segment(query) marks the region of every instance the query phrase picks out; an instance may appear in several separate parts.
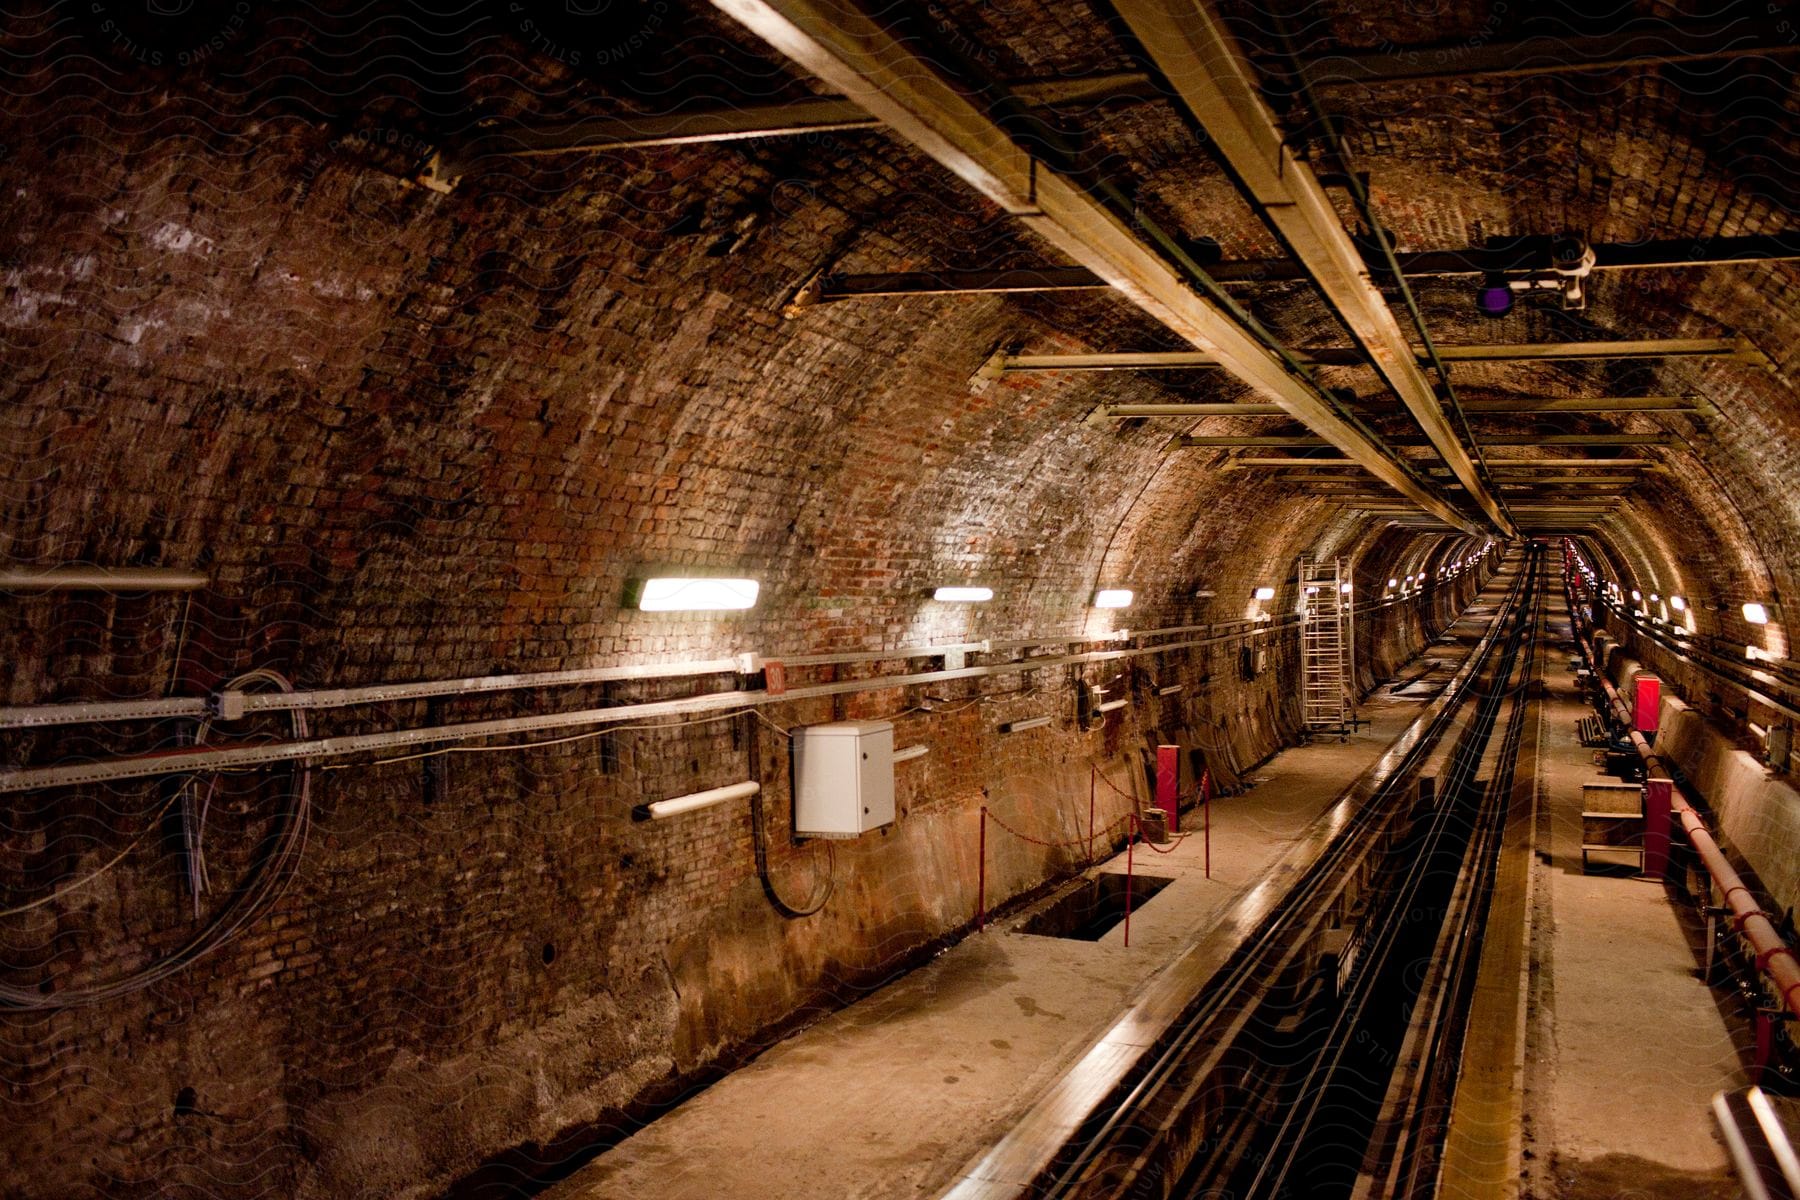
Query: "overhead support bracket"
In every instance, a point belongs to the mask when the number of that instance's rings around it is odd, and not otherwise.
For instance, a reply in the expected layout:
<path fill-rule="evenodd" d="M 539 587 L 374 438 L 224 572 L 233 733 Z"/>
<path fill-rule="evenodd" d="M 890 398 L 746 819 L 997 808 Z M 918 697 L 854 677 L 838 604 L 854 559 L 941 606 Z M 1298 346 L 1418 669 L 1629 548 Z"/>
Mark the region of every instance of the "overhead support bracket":
<path fill-rule="evenodd" d="M 1591 342 L 1449 345 L 1438 345 L 1438 355 L 1446 361 L 1491 362 L 1687 359 L 1717 359 L 1744 362 L 1772 370 L 1773 362 L 1747 339 L 1703 338 L 1695 339 L 1643 339 Z M 1202 352 L 1158 351 L 1029 355 L 996 355 L 982 370 L 993 375 L 1045 371 L 1209 369 L 1223 365 L 1215 358 Z M 1329 347 L 1297 351 L 1297 357 L 1305 364 L 1333 366 L 1370 366 L 1362 351 L 1352 347 Z"/>
<path fill-rule="evenodd" d="M 1484 444 L 1496 446 L 1666 446 L 1672 443 L 1671 435 L 1659 433 L 1606 433 L 1545 434 L 1527 434 L 1509 433 L 1484 436 Z M 1330 444 L 1323 439 L 1301 435 L 1187 435 L 1171 439 L 1170 448 L 1260 447 L 1303 448 L 1324 447 Z M 1395 439 L 1389 444 L 1403 448 L 1427 448 L 1430 443 L 1416 439 Z M 1310 461 L 1308 465 L 1326 465 Z"/>
<path fill-rule="evenodd" d="M 1711 408 L 1697 398 L 1681 396 L 1650 396 L 1646 397 L 1552 398 L 1530 398 L 1462 401 L 1462 409 L 1471 415 L 1494 414 L 1583 413 L 1592 414 L 1644 412 L 1708 413 Z M 1278 415 L 1283 411 L 1279 405 L 1250 403 L 1172 403 L 1168 404 L 1124 404 L 1099 406 L 1088 418 L 1088 424 L 1098 425 L 1112 421 L 1137 418 Z"/>
<path fill-rule="evenodd" d="M 1104 289 L 1110 286 L 1086 268 L 1048 265 L 1036 267 L 824 275 L 808 304 L 824 304 L 858 299 Z M 1742 262 L 1790 261 L 1800 259 L 1800 232 L 1713 238 L 1594 244 L 1594 271 L 1691 268 Z M 1496 273 L 1537 275 L 1554 269 L 1551 237 L 1526 237 L 1466 249 L 1395 252 L 1402 276 L 1410 279 Z M 1291 282 L 1308 278 L 1304 265 L 1290 258 L 1228 260 L 1207 266 L 1208 274 L 1217 282 L 1230 286 Z M 1359 241 L 1357 249 L 1369 271 L 1386 271 L 1380 255 Z"/>

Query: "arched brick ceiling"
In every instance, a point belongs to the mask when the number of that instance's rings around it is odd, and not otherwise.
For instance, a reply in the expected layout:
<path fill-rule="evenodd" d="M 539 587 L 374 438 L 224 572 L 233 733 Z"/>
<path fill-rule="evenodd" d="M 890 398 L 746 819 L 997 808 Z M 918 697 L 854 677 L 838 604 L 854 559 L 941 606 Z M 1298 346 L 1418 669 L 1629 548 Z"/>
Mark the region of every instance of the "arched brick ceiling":
<path fill-rule="evenodd" d="M 896 643 L 921 636 L 1083 628 L 1093 587 L 1134 585 L 1145 607 L 1132 623 L 1239 617 L 1250 585 L 1285 580 L 1304 551 L 1362 554 L 1359 577 L 1376 581 L 1451 544 L 1347 512 L 1273 474 L 1222 470 L 1224 454 L 1166 448 L 1177 422 L 1083 423 L 1098 403 L 1247 398 L 1224 373 L 979 377 L 993 350 L 1169 349 L 1170 335 L 1111 296 L 961 297 L 828 305 L 786 321 L 781 307 L 815 271 L 1036 264 L 1054 256 L 938 168 L 880 132 L 487 163 L 446 196 L 404 181 L 424 149 L 511 120 L 805 95 L 821 91 L 704 4 L 669 0 L 589 28 L 571 17 L 528 27 L 503 3 L 456 13 L 262 12 L 232 26 L 230 5 L 200 4 L 187 24 L 126 46 L 71 9 L 9 26 L 4 323 L 6 500 L 0 552 L 16 561 L 202 564 L 282 653 L 302 679 L 551 667 L 575 658 Z M 1763 115 L 1771 103 L 1795 105 L 1788 59 L 1333 92 L 1378 207 L 1403 249 L 1461 247 L 1491 235 L 1581 229 L 1599 241 L 1781 231 L 1793 193 Z M 1713 597 L 1783 596 L 1800 576 L 1794 375 L 1800 361 L 1792 263 L 1596 275 L 1579 317 L 1524 307 L 1499 322 L 1475 316 L 1466 279 L 1422 281 L 1417 290 L 1435 337 L 1450 342 L 1747 334 L 1777 362 L 1774 375 L 1740 363 L 1457 366 L 1464 397 L 1693 392 L 1713 403 L 1717 416 L 1555 417 L 1559 428 L 1669 429 L 1680 441 L 1599 536 L 1624 567 Z M 1234 258 L 1278 255 L 1279 247 L 1169 107 L 1143 103 L 1069 113 L 1151 211 Z M 1113 27 L 1084 4 L 958 2 L 931 9 L 939 36 L 960 38 L 1006 79 L 1129 69 Z M 767 582 L 757 614 L 728 622 L 651 620 L 619 609 L 626 579 L 662 565 L 740 569 Z M 1309 9 L 1310 35 L 1328 47 L 1519 32 L 1482 6 L 1434 4 L 1381 21 L 1351 7 Z M 1347 341 L 1311 289 L 1287 283 L 1244 292 L 1256 314 L 1298 346 Z M 923 604 L 931 585 L 993 581 L 1001 600 L 974 614 Z M 1203 419 L 1207 432 L 1299 432 L 1283 417 Z M 222 615 L 211 652 L 224 663 L 258 654 Z M 1372 395 L 1370 373 L 1334 368 L 1325 380 Z M 1513 418 L 1481 417 L 1477 430 L 1525 428 Z"/>

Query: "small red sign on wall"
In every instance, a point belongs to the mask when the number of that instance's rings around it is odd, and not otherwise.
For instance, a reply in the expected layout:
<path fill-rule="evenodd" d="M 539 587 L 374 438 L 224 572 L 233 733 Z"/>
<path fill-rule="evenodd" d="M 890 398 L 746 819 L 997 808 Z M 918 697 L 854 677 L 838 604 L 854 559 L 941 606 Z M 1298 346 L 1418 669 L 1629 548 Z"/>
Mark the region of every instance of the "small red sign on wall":
<path fill-rule="evenodd" d="M 772 695 L 778 695 L 786 692 L 786 684 L 785 665 L 779 661 L 765 661 L 764 666 L 765 690 Z"/>

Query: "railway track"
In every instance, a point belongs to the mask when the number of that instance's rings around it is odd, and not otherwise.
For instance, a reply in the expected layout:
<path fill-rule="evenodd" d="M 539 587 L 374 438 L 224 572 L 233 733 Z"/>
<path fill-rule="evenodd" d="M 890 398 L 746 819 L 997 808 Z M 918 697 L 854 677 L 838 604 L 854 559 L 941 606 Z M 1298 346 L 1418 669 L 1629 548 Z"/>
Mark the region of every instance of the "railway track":
<path fill-rule="evenodd" d="M 1436 1146 L 1449 1111 L 1462 1026 L 1480 938 L 1534 663 L 1545 575 L 1542 548 L 1529 547 L 1493 623 L 1443 693 L 1358 786 L 1366 793 L 1330 846 L 1157 1041 L 1146 1067 L 1098 1108 L 1027 1194 L 1039 1197 L 1162 1200 L 1166 1197 L 1426 1197 L 1436 1185 Z"/>

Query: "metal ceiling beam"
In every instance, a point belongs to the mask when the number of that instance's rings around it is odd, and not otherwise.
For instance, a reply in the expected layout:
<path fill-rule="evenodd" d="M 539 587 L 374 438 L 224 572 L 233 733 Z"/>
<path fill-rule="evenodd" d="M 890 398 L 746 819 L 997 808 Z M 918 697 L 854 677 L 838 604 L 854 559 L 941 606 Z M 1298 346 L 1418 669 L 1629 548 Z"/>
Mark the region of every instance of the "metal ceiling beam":
<path fill-rule="evenodd" d="M 1505 43 L 1487 43 L 1475 36 L 1436 47 L 1399 47 L 1370 53 L 1323 56 L 1308 61 L 1302 69 L 1314 86 L 1376 85 L 1449 78 L 1510 77 L 1578 71 L 1790 53 L 1798 48 L 1788 22 L 1733 21 L 1684 24 L 1658 21 L 1600 35 L 1556 35 L 1532 37 Z"/>
<path fill-rule="evenodd" d="M 879 297 L 903 297 L 1107 289 L 1108 284 L 1083 267 L 1042 266 L 1004 269 L 832 274 L 816 276 L 794 301 L 794 311 L 813 305 Z M 1740 262 L 1800 260 L 1800 232 L 1767 235 L 1594 244 L 1595 270 L 1676 269 Z M 1486 247 L 1395 253 L 1402 275 L 1410 279 L 1490 273 L 1535 274 L 1551 270 L 1550 237 L 1530 237 L 1499 241 Z M 1219 282 L 1234 286 L 1307 279 L 1303 266 L 1293 259 L 1227 260 L 1207 266 L 1208 273 Z M 1386 270 L 1377 250 L 1358 243 L 1358 252 L 1370 271 Z"/>
<path fill-rule="evenodd" d="M 619 114 L 504 127 L 483 134 L 461 145 L 441 148 L 426 169 L 446 191 L 479 160 L 492 157 L 530 157 L 574 153 L 593 153 L 807 135 L 821 132 L 880 129 L 884 122 L 853 100 L 838 96 L 820 96 L 777 102 L 659 114 Z M 1014 91 L 1025 102 L 1038 106 L 1090 104 L 1118 98 L 1153 99 L 1157 93 L 1151 81 L 1141 71 L 1021 83 Z"/>
<path fill-rule="evenodd" d="M 1600 36 L 1536 38 L 1484 45 L 1471 38 L 1449 46 L 1398 47 L 1374 53 L 1324 55 L 1308 60 L 1302 68 L 1313 87 L 1378 86 L 1429 80 L 1571 72 L 1641 65 L 1781 54 L 1797 48 L 1788 30 L 1742 22 L 1686 25 L 1660 21 L 1653 27 Z M 484 133 L 463 144 L 442 148 L 425 171 L 431 186 L 449 188 L 475 161 L 488 156 L 516 157 L 577 152 L 600 152 L 802 135 L 817 132 L 880 128 L 881 122 L 849 99 L 829 96 L 665 114 L 624 114 L 520 126 Z M 1156 100 L 1162 94 L 1143 72 L 1119 72 L 1080 78 L 1019 83 L 1013 91 L 1029 103 L 1044 106 L 1096 103 L 1111 99 Z"/>
<path fill-rule="evenodd" d="M 1461 408 L 1470 415 L 1561 413 L 1703 412 L 1702 402 L 1698 398 L 1683 396 L 1649 396 L 1645 397 L 1535 398 L 1464 400 Z M 1279 405 L 1252 403 L 1173 403 L 1169 404 L 1123 404 L 1098 406 L 1088 419 L 1092 424 L 1135 418 L 1280 415 L 1283 411 Z"/>
<path fill-rule="evenodd" d="M 1552 458 L 1529 459 L 1491 458 L 1489 464 L 1491 472 L 1497 476 L 1512 473 L 1516 474 L 1544 470 L 1562 470 L 1584 467 L 1593 467 L 1605 470 L 1626 469 L 1650 472 L 1662 472 L 1667 469 L 1661 463 L 1646 459 Z M 1346 459 L 1323 457 L 1243 456 L 1226 461 L 1222 469 L 1314 470 L 1329 469 L 1360 471 L 1359 465 Z"/>
<path fill-rule="evenodd" d="M 715 6 L 794 62 L 826 82 L 1063 252 L 1107 281 L 1124 297 L 1219 365 L 1227 369 L 1391 485 L 1472 533 L 1479 527 L 1415 475 L 1413 468 L 1367 433 L 1224 310 L 1198 294 L 1162 255 L 1145 243 L 1134 228 L 1076 184 L 1037 163 L 974 100 L 938 73 L 912 42 L 895 35 L 852 0 L 713 0 Z"/>
<path fill-rule="evenodd" d="M 1484 436 L 1484 443 L 1493 446 L 1666 446 L 1673 442 L 1669 435 L 1658 433 L 1607 433 L 1544 434 L 1505 433 Z M 1186 435 L 1172 439 L 1171 445 L 1186 448 L 1226 447 L 1303 448 L 1324 447 L 1330 444 L 1325 439 L 1300 435 Z M 1431 444 L 1417 439 L 1394 439 L 1389 444 L 1404 448 L 1422 448 Z"/>
<path fill-rule="evenodd" d="M 1113 0 L 1113 5 L 1175 92 L 1177 100 L 1208 138 L 1260 215 L 1273 226 L 1455 477 L 1497 530 L 1511 533 L 1511 521 L 1482 478 L 1469 451 L 1451 425 L 1442 399 L 1315 173 L 1291 151 L 1286 134 L 1261 98 L 1259 77 L 1211 8 L 1198 0 Z"/>
<path fill-rule="evenodd" d="M 1713 358 L 1747 362 L 1770 368 L 1770 360 L 1745 338 L 1700 338 L 1696 339 L 1640 339 L 1594 342 L 1503 344 L 1438 345 L 1439 356 L 1447 361 L 1486 362 L 1611 360 Z M 1192 369 L 1214 368 L 1223 364 L 1209 354 L 1186 351 L 1159 351 L 1030 355 L 996 354 L 982 370 L 989 375 L 1018 372 Z M 1313 365 L 1342 366 L 1368 366 L 1367 358 L 1355 347 L 1326 347 L 1296 352 L 1301 361 Z"/>

